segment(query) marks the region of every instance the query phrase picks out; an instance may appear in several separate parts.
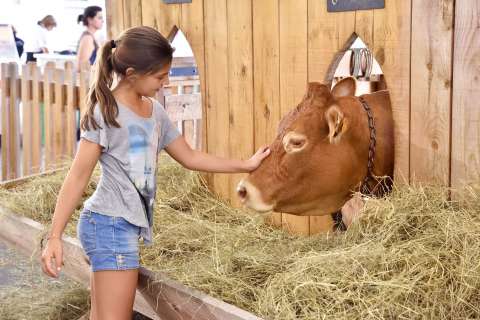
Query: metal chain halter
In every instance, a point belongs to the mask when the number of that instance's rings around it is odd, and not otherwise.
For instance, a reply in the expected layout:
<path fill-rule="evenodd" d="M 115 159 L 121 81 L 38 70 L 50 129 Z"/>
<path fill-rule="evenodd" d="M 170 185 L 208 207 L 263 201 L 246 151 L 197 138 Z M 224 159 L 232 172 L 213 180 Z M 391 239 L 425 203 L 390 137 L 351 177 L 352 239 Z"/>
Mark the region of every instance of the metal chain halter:
<path fill-rule="evenodd" d="M 376 149 L 376 131 L 373 114 L 371 109 L 363 97 L 359 97 L 360 102 L 365 110 L 367 114 L 368 118 L 368 124 L 370 135 L 370 139 L 368 155 L 367 173 L 361 184 L 360 188 L 360 192 L 365 195 L 372 195 L 378 184 L 372 189 L 370 189 L 369 184 L 370 181 L 376 181 L 373 175 L 375 153 Z M 332 218 L 334 222 L 334 230 L 345 231 L 347 228 L 342 219 L 341 209 L 331 214 Z"/>
<path fill-rule="evenodd" d="M 374 191 L 370 189 L 368 185 L 370 181 L 375 181 L 373 174 L 375 153 L 376 149 L 376 130 L 372 111 L 370 107 L 365 100 L 364 97 L 359 97 L 359 99 L 368 116 L 368 123 L 370 134 L 370 139 L 368 155 L 367 173 L 361 184 L 360 190 L 362 194 L 369 195 Z"/>

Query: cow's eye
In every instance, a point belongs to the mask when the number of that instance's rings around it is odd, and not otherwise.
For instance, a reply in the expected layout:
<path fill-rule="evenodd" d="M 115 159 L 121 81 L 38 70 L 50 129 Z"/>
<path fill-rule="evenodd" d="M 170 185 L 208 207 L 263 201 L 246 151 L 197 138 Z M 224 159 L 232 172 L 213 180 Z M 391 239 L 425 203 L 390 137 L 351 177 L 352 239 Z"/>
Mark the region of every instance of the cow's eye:
<path fill-rule="evenodd" d="M 289 132 L 284 136 L 283 140 L 283 144 L 284 148 L 287 153 L 291 153 L 298 152 L 304 149 L 307 143 L 307 141 L 306 137 L 302 134 L 294 132 Z"/>
<path fill-rule="evenodd" d="M 289 142 L 293 147 L 297 148 L 302 147 L 305 142 L 305 140 L 303 139 L 299 139 L 292 138 Z"/>

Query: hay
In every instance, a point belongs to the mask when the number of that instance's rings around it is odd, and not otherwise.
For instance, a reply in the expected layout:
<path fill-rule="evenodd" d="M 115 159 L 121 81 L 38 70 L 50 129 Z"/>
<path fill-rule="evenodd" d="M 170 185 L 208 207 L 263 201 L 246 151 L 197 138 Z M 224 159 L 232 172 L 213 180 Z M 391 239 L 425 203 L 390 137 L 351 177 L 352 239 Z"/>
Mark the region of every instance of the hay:
<path fill-rule="evenodd" d="M 24 257 L 0 243 L 0 268 L 3 279 L 0 279 L 0 318 L 3 320 L 35 320 L 39 319 L 54 320 L 68 320 L 77 319 L 89 309 L 89 294 L 87 290 L 80 285 L 62 275 L 57 279 L 52 279 L 42 275 L 37 261 Z"/>
<path fill-rule="evenodd" d="M 0 309 L 1 319 L 6 320 L 35 320 L 39 319 L 54 320 L 66 320 L 79 319 L 89 308 L 89 292 L 78 284 L 71 282 L 65 280 L 54 284 L 47 284 L 45 283 L 34 285 L 18 287 L 2 288 L 2 293 L 0 296 Z"/>
<path fill-rule="evenodd" d="M 307 237 L 294 237 L 264 225 L 261 216 L 230 207 L 210 194 L 198 175 L 187 171 L 170 161 L 163 159 L 159 174 L 153 247 L 142 248 L 142 264 L 151 269 L 165 272 L 183 283 L 268 319 L 317 319 L 331 317 L 336 319 L 419 318 L 451 319 L 480 317 L 480 188 L 471 187 L 461 192 L 462 197 L 460 202 L 445 201 L 448 190 L 443 188 L 415 186 L 395 188 L 391 195 L 384 199 L 369 199 L 361 219 L 345 233 Z"/>
<path fill-rule="evenodd" d="M 49 227 L 54 211 L 58 193 L 67 174 L 67 170 L 60 170 L 40 177 L 40 178 L 31 179 L 15 188 L 8 189 L 0 187 L 0 200 L 1 205 L 17 213 L 24 215 Z M 99 178 L 100 172 L 98 168 L 96 168 L 89 183 L 88 184 L 80 202 L 77 207 L 75 212 L 72 216 L 72 223 L 67 224 L 66 233 L 68 234 L 75 235 L 76 222 L 84 201 L 94 192 Z"/>

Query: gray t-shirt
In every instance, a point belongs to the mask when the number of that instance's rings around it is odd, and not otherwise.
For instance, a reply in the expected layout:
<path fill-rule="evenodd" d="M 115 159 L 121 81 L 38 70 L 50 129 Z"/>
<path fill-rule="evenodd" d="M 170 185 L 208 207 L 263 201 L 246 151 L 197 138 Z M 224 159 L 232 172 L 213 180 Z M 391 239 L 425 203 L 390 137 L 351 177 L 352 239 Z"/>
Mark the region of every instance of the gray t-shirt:
<path fill-rule="evenodd" d="M 102 146 L 102 152 L 99 160 L 102 171 L 98 185 L 94 193 L 84 204 L 83 208 L 106 215 L 122 217 L 134 225 L 141 227 L 141 235 L 146 245 L 151 244 L 152 238 L 153 207 L 156 190 L 156 179 L 157 157 L 159 152 L 181 134 L 169 119 L 162 105 L 157 101 L 153 100 L 152 116 L 148 118 L 141 117 L 127 107 L 117 102 L 119 111 L 117 121 L 121 127 L 117 129 L 113 126 L 107 127 L 98 105 L 94 109 L 94 118 L 101 128 L 96 130 L 82 131 L 81 138 L 94 142 Z"/>

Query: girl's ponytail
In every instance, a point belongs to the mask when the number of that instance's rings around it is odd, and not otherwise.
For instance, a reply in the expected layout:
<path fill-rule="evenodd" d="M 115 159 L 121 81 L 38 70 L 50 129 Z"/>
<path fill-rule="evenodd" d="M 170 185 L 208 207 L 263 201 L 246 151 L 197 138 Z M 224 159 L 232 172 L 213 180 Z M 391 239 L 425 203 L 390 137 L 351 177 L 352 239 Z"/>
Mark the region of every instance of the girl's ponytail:
<path fill-rule="evenodd" d="M 99 125 L 95 120 L 94 115 L 95 106 L 98 104 L 105 123 L 108 126 L 121 127 L 116 120 L 118 113 L 118 106 L 112 93 L 111 88 L 113 81 L 112 51 L 115 41 L 107 41 L 101 48 L 98 60 L 95 66 L 95 71 L 94 80 L 89 91 L 87 98 L 87 110 L 81 121 L 81 130 L 90 130 L 90 124 L 94 130 L 101 127 Z"/>
<path fill-rule="evenodd" d="M 120 126 L 116 120 L 119 110 L 111 90 L 114 74 L 120 77 L 126 77 L 126 72 L 128 68 L 132 68 L 138 75 L 152 74 L 160 70 L 172 62 L 174 48 L 172 48 L 168 40 L 161 35 L 158 31 L 150 27 L 141 26 L 143 27 L 136 27 L 125 30 L 116 40 L 107 41 L 101 48 L 99 56 L 95 65 L 96 71 L 94 81 L 88 94 L 87 106 L 87 110 L 81 121 L 81 129 L 88 131 L 92 126 L 95 131 L 100 125 L 95 121 L 94 111 L 98 104 L 106 126 L 113 126 L 119 128 Z M 114 52 L 111 51 L 115 48 Z"/>

